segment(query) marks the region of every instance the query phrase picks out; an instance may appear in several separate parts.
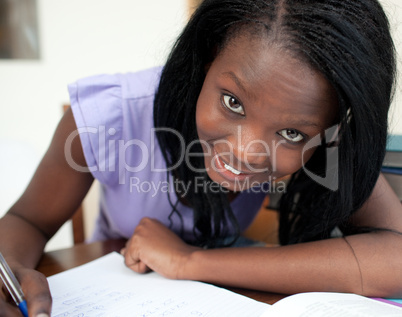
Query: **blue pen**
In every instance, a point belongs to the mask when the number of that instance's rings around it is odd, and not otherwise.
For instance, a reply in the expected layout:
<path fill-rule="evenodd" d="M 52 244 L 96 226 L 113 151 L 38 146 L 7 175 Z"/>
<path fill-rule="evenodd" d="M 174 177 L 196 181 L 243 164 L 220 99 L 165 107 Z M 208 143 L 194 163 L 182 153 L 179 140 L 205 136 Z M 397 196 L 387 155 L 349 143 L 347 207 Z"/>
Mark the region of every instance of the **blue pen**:
<path fill-rule="evenodd" d="M 28 312 L 26 300 L 24 299 L 24 295 L 22 291 L 21 287 L 15 276 L 8 265 L 1 253 L 0 254 L 0 276 L 3 282 L 16 304 L 19 308 L 24 317 L 28 317 Z"/>

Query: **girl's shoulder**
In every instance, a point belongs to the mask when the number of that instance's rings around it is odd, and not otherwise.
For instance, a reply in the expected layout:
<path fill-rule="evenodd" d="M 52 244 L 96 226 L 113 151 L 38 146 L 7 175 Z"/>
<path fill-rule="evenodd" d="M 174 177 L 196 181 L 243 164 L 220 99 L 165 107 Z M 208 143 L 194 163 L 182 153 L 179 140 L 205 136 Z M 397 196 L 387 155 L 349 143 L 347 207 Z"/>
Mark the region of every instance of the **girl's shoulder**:
<path fill-rule="evenodd" d="M 119 82 L 121 86 L 122 99 L 133 99 L 149 97 L 154 95 L 158 87 L 161 73 L 163 67 L 155 67 L 133 72 L 120 74 L 116 74 L 116 78 Z"/>
<path fill-rule="evenodd" d="M 124 99 L 142 98 L 154 95 L 158 86 L 162 67 L 154 67 L 146 69 L 133 72 L 106 74 L 99 74 L 81 78 L 68 86 L 70 95 L 76 95 L 91 97 L 104 92 L 110 95 L 114 95 Z"/>

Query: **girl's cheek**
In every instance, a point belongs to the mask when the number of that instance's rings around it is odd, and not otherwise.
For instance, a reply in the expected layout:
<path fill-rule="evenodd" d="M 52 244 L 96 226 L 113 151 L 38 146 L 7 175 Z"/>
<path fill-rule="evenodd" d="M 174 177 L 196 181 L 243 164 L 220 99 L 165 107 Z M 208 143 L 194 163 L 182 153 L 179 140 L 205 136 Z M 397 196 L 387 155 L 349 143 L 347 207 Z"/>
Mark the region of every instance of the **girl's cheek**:
<path fill-rule="evenodd" d="M 285 150 L 277 151 L 275 157 L 271 158 L 273 173 L 277 178 L 280 178 L 294 173 L 300 169 L 303 165 L 302 158 L 302 153 L 293 151 Z"/>
<path fill-rule="evenodd" d="M 227 130 L 227 123 L 225 119 L 222 115 L 219 108 L 212 102 L 204 104 L 202 103 L 198 103 L 196 114 L 196 121 L 197 129 L 200 138 L 203 136 L 212 139 L 217 138 L 221 136 L 223 132 Z"/>

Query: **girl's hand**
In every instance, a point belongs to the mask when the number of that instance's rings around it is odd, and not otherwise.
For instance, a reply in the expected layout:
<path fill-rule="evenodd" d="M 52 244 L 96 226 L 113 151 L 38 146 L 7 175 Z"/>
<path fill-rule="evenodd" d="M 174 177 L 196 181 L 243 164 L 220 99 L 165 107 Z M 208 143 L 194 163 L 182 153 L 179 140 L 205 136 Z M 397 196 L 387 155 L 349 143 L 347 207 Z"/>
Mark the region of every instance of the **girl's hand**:
<path fill-rule="evenodd" d="M 125 257 L 125 262 L 126 266 L 139 273 L 144 273 L 153 270 L 168 278 L 175 279 L 182 279 L 185 275 L 185 264 L 190 258 L 193 251 L 199 249 L 185 243 L 173 232 L 158 221 L 154 219 L 147 218 L 143 218 L 135 230 L 133 235 L 126 244 L 126 247 L 121 250 L 121 254 Z"/>
<path fill-rule="evenodd" d="M 13 271 L 20 283 L 27 302 L 29 316 L 40 317 L 45 317 L 50 316 L 51 310 L 52 300 L 46 277 L 42 274 L 40 272 L 22 267 L 14 267 L 10 265 Z M 21 317 L 22 315 L 0 279 L 0 317 L 4 316 L 11 317 Z"/>

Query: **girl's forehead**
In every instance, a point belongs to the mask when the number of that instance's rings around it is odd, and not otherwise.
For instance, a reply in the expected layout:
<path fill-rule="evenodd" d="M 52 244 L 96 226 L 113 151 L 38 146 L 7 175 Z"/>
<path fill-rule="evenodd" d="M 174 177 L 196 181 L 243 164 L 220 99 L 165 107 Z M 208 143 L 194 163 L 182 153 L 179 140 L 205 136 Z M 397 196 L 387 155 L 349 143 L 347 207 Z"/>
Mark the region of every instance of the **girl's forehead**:
<path fill-rule="evenodd" d="M 214 76 L 217 80 L 229 85 L 236 91 L 236 96 L 250 104 L 261 107 L 269 105 L 276 106 L 285 110 L 297 112 L 303 109 L 303 112 L 326 112 L 329 121 L 333 122 L 337 112 L 337 97 L 335 91 L 323 75 L 301 59 L 297 58 L 282 47 L 280 43 L 242 34 L 233 38 L 218 55 L 212 64 L 207 76 Z M 237 95 L 237 90 L 242 97 Z"/>

